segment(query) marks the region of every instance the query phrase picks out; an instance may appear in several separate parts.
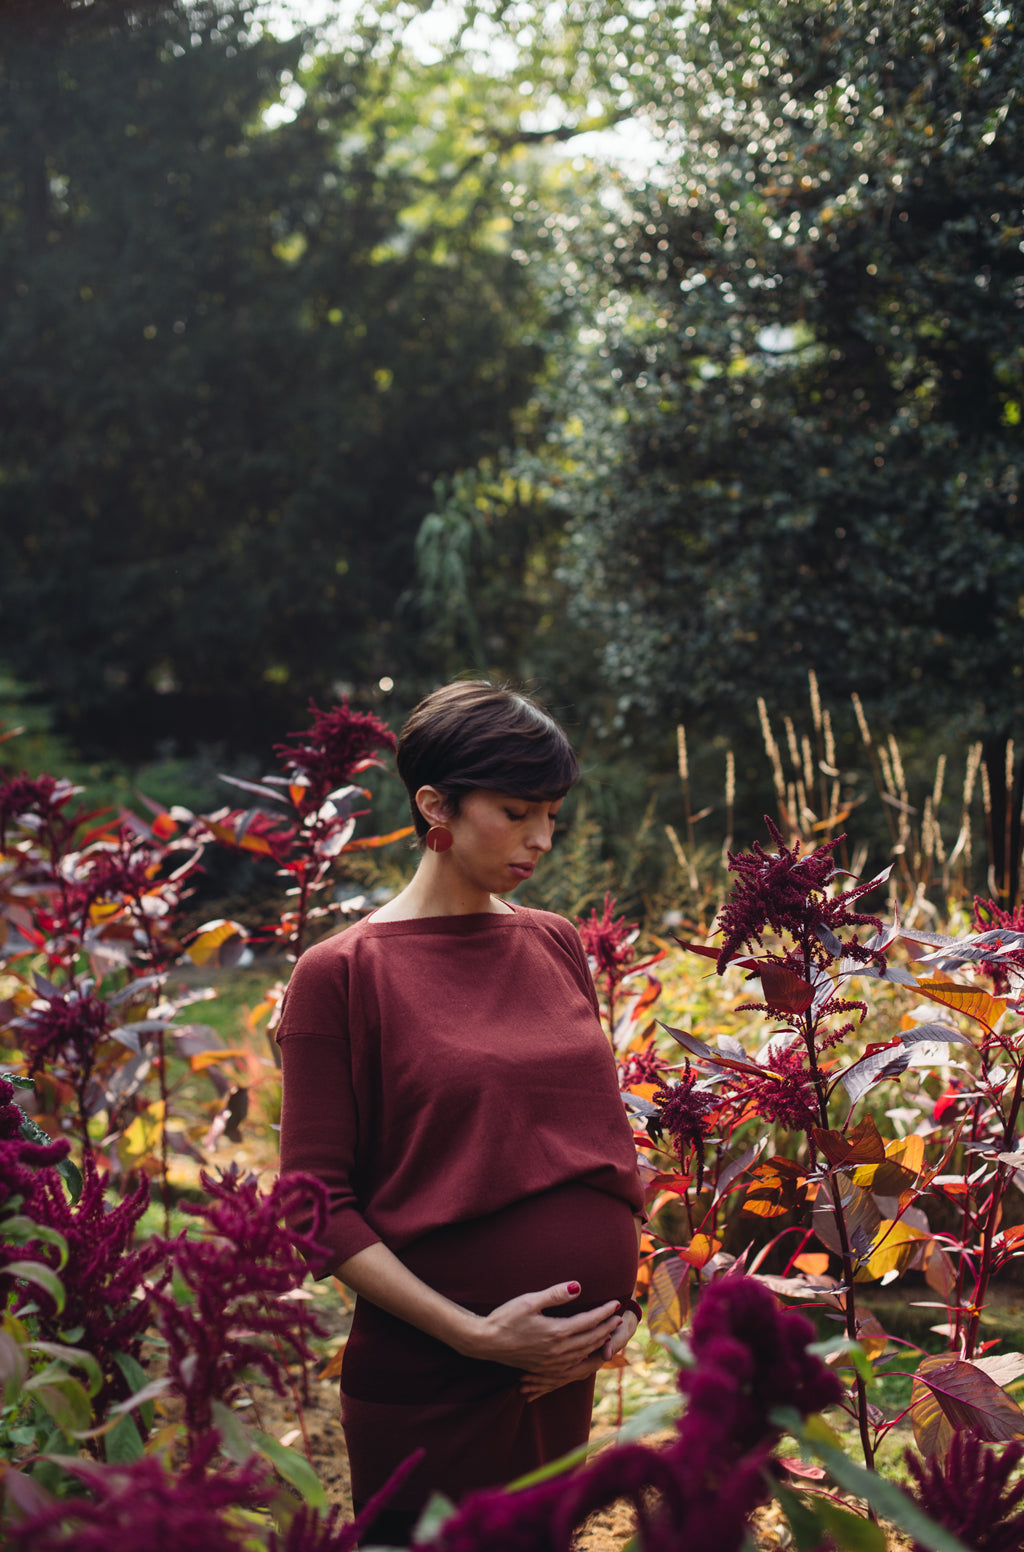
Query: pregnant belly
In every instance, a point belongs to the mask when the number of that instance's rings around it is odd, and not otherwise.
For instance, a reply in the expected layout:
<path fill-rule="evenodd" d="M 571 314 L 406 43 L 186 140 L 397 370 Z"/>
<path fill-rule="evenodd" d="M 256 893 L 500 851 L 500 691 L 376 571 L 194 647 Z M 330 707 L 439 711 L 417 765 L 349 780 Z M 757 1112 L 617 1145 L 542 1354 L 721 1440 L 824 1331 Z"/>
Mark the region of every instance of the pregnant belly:
<path fill-rule="evenodd" d="M 400 1251 L 400 1258 L 422 1281 L 480 1315 L 516 1296 L 574 1280 L 582 1284 L 580 1297 L 551 1311 L 553 1315 L 569 1315 L 612 1299 L 627 1300 L 633 1293 L 637 1263 L 635 1221 L 629 1204 L 576 1182 L 554 1188 L 483 1218 L 438 1229 Z M 360 1299 L 344 1359 L 342 1391 L 364 1399 L 422 1400 L 441 1392 L 454 1398 L 485 1394 L 512 1382 L 512 1372 L 504 1366 L 461 1357 L 445 1345 Z"/>

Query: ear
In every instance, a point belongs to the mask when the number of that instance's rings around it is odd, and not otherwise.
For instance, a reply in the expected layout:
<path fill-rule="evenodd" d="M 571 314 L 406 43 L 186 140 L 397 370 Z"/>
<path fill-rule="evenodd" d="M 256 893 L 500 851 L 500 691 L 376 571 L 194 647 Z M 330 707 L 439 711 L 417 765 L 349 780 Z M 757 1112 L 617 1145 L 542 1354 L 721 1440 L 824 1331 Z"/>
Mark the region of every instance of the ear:
<path fill-rule="evenodd" d="M 417 808 L 430 825 L 445 824 L 451 817 L 446 797 L 433 786 L 425 785 L 417 790 L 415 797 Z"/>

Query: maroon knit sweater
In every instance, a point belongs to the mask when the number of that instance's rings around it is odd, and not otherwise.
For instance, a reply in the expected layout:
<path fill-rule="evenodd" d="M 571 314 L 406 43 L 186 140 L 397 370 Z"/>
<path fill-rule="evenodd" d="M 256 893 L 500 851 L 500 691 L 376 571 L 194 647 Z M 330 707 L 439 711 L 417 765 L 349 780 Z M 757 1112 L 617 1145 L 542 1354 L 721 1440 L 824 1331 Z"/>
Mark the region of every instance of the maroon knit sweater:
<path fill-rule="evenodd" d="M 307 951 L 295 966 L 278 1031 L 284 1080 L 281 1144 L 281 1170 L 306 1170 L 324 1181 L 330 1191 L 329 1245 L 333 1267 L 380 1239 L 395 1251 L 442 1225 L 478 1218 L 559 1184 L 579 1181 L 641 1208 L 642 1195 L 631 1136 L 583 947 L 575 928 L 555 914 L 516 907 L 512 914 L 478 914 L 377 922 L 371 916 Z"/>

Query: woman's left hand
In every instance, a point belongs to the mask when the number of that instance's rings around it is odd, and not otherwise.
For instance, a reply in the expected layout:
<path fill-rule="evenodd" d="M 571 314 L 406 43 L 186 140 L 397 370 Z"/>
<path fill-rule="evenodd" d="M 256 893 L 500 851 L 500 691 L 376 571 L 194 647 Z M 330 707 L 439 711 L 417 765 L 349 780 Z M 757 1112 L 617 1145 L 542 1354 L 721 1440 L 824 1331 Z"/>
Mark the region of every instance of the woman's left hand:
<path fill-rule="evenodd" d="M 619 1318 L 618 1324 L 606 1341 L 602 1349 L 574 1367 L 555 1375 L 550 1374 L 540 1375 L 525 1374 L 520 1381 L 520 1391 L 528 1401 L 532 1401 L 547 1393 L 567 1385 L 587 1378 L 601 1368 L 603 1364 L 625 1348 L 637 1330 L 638 1320 L 633 1310 L 625 1310 Z"/>

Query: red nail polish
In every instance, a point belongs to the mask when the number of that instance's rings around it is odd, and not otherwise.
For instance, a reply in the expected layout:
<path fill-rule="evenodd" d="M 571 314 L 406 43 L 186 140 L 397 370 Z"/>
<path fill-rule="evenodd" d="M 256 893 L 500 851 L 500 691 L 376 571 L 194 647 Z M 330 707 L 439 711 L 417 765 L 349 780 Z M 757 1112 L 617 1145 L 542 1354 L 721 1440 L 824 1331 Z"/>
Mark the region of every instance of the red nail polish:
<path fill-rule="evenodd" d="M 574 1296 L 579 1294 L 581 1291 L 581 1285 L 575 1281 L 571 1281 L 567 1286 L 569 1294 Z"/>

